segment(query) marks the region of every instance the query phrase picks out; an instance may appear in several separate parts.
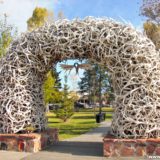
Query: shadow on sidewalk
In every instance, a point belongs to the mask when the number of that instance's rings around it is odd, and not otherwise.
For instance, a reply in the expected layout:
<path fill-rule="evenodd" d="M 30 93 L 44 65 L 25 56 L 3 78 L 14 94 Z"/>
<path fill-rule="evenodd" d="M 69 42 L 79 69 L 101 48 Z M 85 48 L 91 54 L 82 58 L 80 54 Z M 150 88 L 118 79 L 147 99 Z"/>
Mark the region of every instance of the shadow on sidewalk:
<path fill-rule="evenodd" d="M 66 153 L 73 155 L 90 156 L 103 156 L 103 143 L 101 142 L 75 142 L 61 141 L 56 144 L 49 147 L 44 150 L 44 151 L 60 153 L 63 153 L 68 154 Z"/>
<path fill-rule="evenodd" d="M 98 127 L 86 133 L 74 138 L 64 140 L 57 143 L 53 145 L 49 146 L 44 150 L 41 151 L 37 153 L 33 153 L 33 154 L 22 159 L 25 160 L 82 160 L 84 159 L 101 160 L 104 158 L 103 155 L 103 138 L 105 135 L 110 129 L 110 123 L 106 122 L 104 122 Z"/>
<path fill-rule="evenodd" d="M 44 150 L 41 151 L 37 153 L 33 153 L 33 154 L 21 159 L 22 160 L 81 160 L 86 159 L 86 157 L 93 160 L 94 159 L 98 160 L 103 158 L 103 143 L 101 142 L 72 142 L 62 141 L 50 146 Z"/>

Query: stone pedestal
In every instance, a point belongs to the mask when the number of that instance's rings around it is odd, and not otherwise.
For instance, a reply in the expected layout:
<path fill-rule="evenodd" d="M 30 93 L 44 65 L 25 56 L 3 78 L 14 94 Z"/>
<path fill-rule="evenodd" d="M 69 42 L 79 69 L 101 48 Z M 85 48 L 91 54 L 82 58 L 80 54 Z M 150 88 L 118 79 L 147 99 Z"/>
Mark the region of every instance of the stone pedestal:
<path fill-rule="evenodd" d="M 104 141 L 103 152 L 105 157 L 139 157 L 143 156 L 147 157 L 152 156 L 159 156 L 160 158 L 160 138 L 156 139 L 152 138 L 146 139 L 118 139 L 110 135 L 108 135 L 102 140 Z"/>
<path fill-rule="evenodd" d="M 21 151 L 19 152 L 37 152 L 45 148 L 49 145 L 57 142 L 58 140 L 58 130 L 56 129 L 50 128 L 45 131 L 40 133 L 36 133 L 22 134 L 0 134 L 0 150 Z"/>

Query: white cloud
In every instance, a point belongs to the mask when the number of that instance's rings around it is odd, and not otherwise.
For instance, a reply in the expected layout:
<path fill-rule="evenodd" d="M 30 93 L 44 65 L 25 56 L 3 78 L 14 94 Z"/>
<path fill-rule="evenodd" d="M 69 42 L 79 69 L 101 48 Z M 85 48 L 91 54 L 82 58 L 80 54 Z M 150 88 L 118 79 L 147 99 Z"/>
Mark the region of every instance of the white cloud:
<path fill-rule="evenodd" d="M 33 11 L 36 6 L 48 8 L 52 9 L 51 8 L 51 6 L 54 6 L 55 2 L 54 0 L 21 0 L 3 0 L 3 2 L 4 3 L 0 3 L 0 16 L 2 16 L 5 12 L 8 16 L 8 20 L 10 24 L 14 24 L 18 29 L 19 32 L 23 32 L 27 30 L 27 23 L 26 23 L 29 17 L 31 17 Z M 2 0 L 0 0 L 1 2 Z"/>

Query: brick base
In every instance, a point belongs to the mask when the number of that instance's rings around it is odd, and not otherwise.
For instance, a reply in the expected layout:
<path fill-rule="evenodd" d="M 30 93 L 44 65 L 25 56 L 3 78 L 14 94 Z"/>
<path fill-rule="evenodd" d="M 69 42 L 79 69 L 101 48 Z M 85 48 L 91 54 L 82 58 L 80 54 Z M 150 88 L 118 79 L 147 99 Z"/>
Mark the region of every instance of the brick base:
<path fill-rule="evenodd" d="M 133 157 L 150 156 L 160 156 L 160 138 L 155 138 L 157 139 L 152 138 L 146 139 L 118 139 L 113 137 L 113 136 L 108 135 L 103 139 L 104 143 L 103 148 L 103 152 L 105 157 Z"/>
<path fill-rule="evenodd" d="M 37 133 L 21 134 L 0 134 L 0 150 L 21 151 L 20 152 L 24 151 L 27 152 L 37 152 L 43 149 L 49 145 L 54 143 L 58 141 L 58 131 L 57 129 L 49 128 L 47 130 L 41 133 Z"/>

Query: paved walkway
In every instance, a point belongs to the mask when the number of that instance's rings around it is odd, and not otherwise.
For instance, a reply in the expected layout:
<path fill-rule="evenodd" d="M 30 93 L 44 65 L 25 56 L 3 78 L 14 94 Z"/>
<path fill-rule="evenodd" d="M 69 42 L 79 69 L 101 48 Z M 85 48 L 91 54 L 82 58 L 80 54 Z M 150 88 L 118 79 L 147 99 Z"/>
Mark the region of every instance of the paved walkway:
<path fill-rule="evenodd" d="M 103 142 L 102 144 L 103 137 L 107 132 L 108 128 L 109 130 L 110 123 L 108 122 L 103 122 L 99 127 L 94 129 L 87 133 L 74 138 L 64 140 L 52 146 L 51 146 L 45 150 L 38 153 L 33 154 L 22 159 L 25 160 L 91 160 L 89 159 L 96 160 L 102 160 L 103 158 Z"/>
<path fill-rule="evenodd" d="M 47 148 L 47 149 L 37 153 L 24 153 L 16 152 L 0 151 L 0 160 L 104 160 L 108 158 L 103 158 L 103 145 L 102 141 L 104 136 L 110 128 L 110 123 L 108 122 L 102 122 L 100 126 L 94 129 L 87 133 L 74 138 L 68 139 L 60 142 L 54 145 Z M 110 160 L 137 160 L 137 159 L 126 157 L 128 158 L 109 158 L 107 159 Z M 141 158 L 138 159 L 141 160 Z"/>
<path fill-rule="evenodd" d="M 32 153 L 19 152 L 5 151 L 0 151 L 0 160 L 19 160 L 32 154 Z M 33 158 L 32 160 L 34 160 Z"/>
<path fill-rule="evenodd" d="M 16 152 L 0 151 L 0 160 L 84 160 L 88 159 L 97 160 L 102 159 L 103 151 L 103 142 L 102 144 L 103 137 L 107 132 L 108 128 L 109 130 L 110 123 L 108 122 L 103 122 L 99 127 L 94 129 L 87 133 L 74 138 L 68 139 L 67 139 L 47 148 L 47 149 L 37 153 L 24 153 Z"/>

